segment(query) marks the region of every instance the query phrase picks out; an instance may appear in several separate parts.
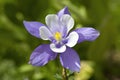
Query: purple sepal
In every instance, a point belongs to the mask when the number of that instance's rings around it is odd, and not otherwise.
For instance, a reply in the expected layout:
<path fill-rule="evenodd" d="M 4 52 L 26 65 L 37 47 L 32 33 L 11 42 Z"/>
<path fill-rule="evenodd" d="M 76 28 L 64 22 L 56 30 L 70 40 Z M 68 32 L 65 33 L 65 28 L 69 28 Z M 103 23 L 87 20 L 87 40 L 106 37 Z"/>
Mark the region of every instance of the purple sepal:
<path fill-rule="evenodd" d="M 84 28 L 79 28 L 75 30 L 78 34 L 79 36 L 78 44 L 79 43 L 85 41 L 93 41 L 100 35 L 99 31 L 96 30 L 96 29 L 88 27 Z"/>
<path fill-rule="evenodd" d="M 57 13 L 59 17 L 60 17 L 65 14 L 69 14 L 70 16 L 70 13 L 68 9 L 68 7 L 65 7 L 62 9 Z"/>
<path fill-rule="evenodd" d="M 69 69 L 74 72 L 79 72 L 80 70 L 80 60 L 78 55 L 75 50 L 71 49 L 72 48 L 67 47 L 67 50 L 63 53 L 60 54 L 60 61 L 63 67 L 66 67 L 64 68 Z"/>
<path fill-rule="evenodd" d="M 36 48 L 33 52 L 30 57 L 30 59 L 29 63 L 33 65 L 34 66 L 43 66 L 49 62 L 50 60 L 54 60 L 56 58 L 57 54 L 58 53 L 55 53 L 52 51 L 51 50 L 49 46 L 50 45 L 45 44 L 43 45 L 41 45 Z"/>
<path fill-rule="evenodd" d="M 32 35 L 38 38 L 40 38 L 39 29 L 42 25 L 43 26 L 45 25 L 39 22 L 32 21 L 28 22 L 30 21 L 23 21 L 23 23 L 27 31 Z"/>

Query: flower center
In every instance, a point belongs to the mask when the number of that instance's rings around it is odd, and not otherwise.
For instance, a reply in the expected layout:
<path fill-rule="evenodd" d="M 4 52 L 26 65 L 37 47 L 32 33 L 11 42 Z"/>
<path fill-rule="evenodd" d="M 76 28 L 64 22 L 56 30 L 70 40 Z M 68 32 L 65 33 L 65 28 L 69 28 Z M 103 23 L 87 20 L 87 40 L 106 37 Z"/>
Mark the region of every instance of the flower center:
<path fill-rule="evenodd" d="M 54 38 L 58 41 L 59 41 L 63 38 L 62 37 L 60 32 L 56 32 L 54 36 Z"/>

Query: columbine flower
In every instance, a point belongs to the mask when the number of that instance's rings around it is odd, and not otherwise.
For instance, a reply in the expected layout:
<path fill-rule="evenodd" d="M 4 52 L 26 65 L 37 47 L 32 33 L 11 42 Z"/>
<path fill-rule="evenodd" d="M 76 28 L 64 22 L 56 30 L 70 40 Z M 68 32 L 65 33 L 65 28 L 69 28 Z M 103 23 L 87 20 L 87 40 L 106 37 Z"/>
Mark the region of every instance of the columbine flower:
<path fill-rule="evenodd" d="M 60 55 L 59 57 L 62 65 L 64 67 L 71 70 L 71 71 L 75 71 L 79 72 L 80 70 L 80 60 L 78 55 L 75 50 L 74 50 L 70 47 L 73 47 L 78 43 L 85 41 L 92 41 L 96 39 L 99 35 L 99 32 L 93 28 L 88 27 L 84 28 L 79 28 L 71 32 L 68 32 L 73 28 L 74 24 L 74 21 L 69 12 L 67 7 L 65 7 L 56 14 L 51 14 L 47 15 L 45 19 L 46 23 L 46 25 L 43 24 L 39 22 L 32 22 L 24 21 L 25 28 L 27 29 L 30 34 L 38 38 L 40 38 L 44 40 L 48 40 L 51 41 L 51 44 L 44 44 L 37 47 L 33 52 L 30 57 L 30 59 L 29 63 L 33 65 L 34 66 L 43 66 L 49 62 L 50 60 L 54 60 L 59 52 Z"/>

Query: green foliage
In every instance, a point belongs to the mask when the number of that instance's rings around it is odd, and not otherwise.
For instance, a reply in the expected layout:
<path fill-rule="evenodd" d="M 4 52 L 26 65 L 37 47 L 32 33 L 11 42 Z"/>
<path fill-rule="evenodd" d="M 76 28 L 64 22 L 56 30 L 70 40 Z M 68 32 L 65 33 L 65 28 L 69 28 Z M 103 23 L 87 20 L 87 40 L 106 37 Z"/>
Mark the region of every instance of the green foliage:
<path fill-rule="evenodd" d="M 75 76 L 75 80 L 88 80 L 90 78 L 94 71 L 94 69 L 93 69 L 95 65 L 93 62 L 89 61 L 81 61 L 81 68 L 80 73 L 76 73 Z"/>
<path fill-rule="evenodd" d="M 99 38 L 94 42 L 90 43 L 91 42 L 84 42 L 76 46 L 75 49 L 78 53 L 80 55 L 82 68 L 80 73 L 73 73 L 68 71 L 69 80 L 74 80 L 72 79 L 80 80 L 78 79 L 85 80 L 119 80 L 120 64 L 120 35 L 120 27 L 119 29 L 120 23 L 120 0 L 0 0 L 0 80 L 61 80 L 61 68 L 60 63 L 58 59 L 56 61 L 52 61 L 43 67 L 34 67 L 28 64 L 29 58 L 32 51 L 39 45 L 43 43 L 47 43 L 49 42 L 43 41 L 32 36 L 26 31 L 23 25 L 23 20 L 32 21 L 39 21 L 45 24 L 44 19 L 47 14 L 51 14 L 56 13 L 65 6 L 69 6 L 68 7 L 76 23 L 74 28 L 77 28 L 83 26 L 90 26 L 95 28 L 99 30 L 101 34 Z"/>

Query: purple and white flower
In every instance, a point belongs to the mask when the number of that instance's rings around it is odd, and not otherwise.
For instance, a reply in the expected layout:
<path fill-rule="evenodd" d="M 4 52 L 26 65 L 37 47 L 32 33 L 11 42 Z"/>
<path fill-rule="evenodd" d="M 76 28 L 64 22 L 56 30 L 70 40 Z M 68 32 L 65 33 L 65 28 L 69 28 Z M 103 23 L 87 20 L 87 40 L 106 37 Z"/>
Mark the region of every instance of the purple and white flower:
<path fill-rule="evenodd" d="M 33 65 L 34 66 L 43 66 L 49 62 L 50 60 L 54 60 L 56 58 L 57 54 L 60 54 L 59 59 L 60 57 L 60 61 L 62 65 L 62 66 L 68 69 L 69 69 L 74 72 L 74 71 L 79 72 L 80 70 L 80 60 L 78 55 L 75 50 L 74 50 L 70 47 L 73 47 L 78 43 L 85 41 L 92 41 L 96 39 L 99 35 L 100 33 L 96 30 L 94 28 L 88 27 L 83 28 L 79 28 L 71 32 L 69 31 L 73 28 L 74 24 L 74 21 L 69 12 L 67 7 L 65 7 L 56 14 L 51 14 L 47 15 L 45 19 L 46 25 L 43 24 L 39 22 L 33 22 L 35 21 L 30 22 L 26 21 L 23 22 L 25 27 L 30 34 L 38 38 L 40 38 L 44 40 L 48 40 L 52 42 L 49 44 L 44 44 L 37 47 L 33 52 L 30 57 L 30 59 L 29 63 Z"/>

